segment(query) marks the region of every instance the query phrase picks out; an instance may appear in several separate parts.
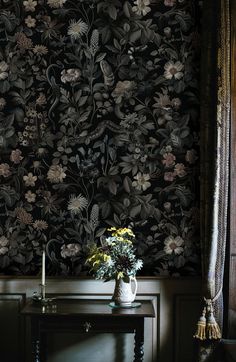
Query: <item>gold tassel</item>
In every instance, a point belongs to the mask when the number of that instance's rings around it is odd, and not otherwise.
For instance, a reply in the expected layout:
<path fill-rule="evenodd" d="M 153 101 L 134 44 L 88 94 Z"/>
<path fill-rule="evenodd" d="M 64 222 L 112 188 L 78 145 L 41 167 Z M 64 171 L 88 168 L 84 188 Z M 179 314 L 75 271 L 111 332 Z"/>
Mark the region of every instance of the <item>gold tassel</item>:
<path fill-rule="evenodd" d="M 206 308 L 204 307 L 202 314 L 202 315 L 199 320 L 197 324 L 197 330 L 194 335 L 193 337 L 201 340 L 205 340 L 206 338 L 206 316 L 205 318 L 206 312 Z"/>
<path fill-rule="evenodd" d="M 217 299 L 215 297 L 212 301 L 212 299 L 208 299 L 204 298 L 205 304 L 202 314 L 197 324 L 197 330 L 194 336 L 192 337 L 202 340 L 216 340 L 221 338 L 221 330 L 214 316 L 214 314 L 213 301 Z"/>
<path fill-rule="evenodd" d="M 220 339 L 221 337 L 221 331 L 219 326 L 215 319 L 214 314 L 214 310 L 212 304 L 212 302 L 211 301 L 208 305 L 207 326 L 206 324 L 207 339 Z"/>

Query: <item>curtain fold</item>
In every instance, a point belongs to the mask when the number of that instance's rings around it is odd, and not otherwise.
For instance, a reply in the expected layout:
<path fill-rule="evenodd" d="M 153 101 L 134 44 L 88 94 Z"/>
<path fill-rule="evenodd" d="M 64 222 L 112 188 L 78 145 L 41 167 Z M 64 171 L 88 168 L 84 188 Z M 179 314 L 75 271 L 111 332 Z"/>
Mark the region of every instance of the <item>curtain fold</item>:
<path fill-rule="evenodd" d="M 227 228 L 228 191 L 229 175 L 229 141 L 230 119 L 230 23 L 229 0 L 205 0 L 203 11 L 202 46 L 201 101 L 201 216 L 201 240 L 203 287 L 203 313 L 199 320 L 195 337 L 201 340 L 198 361 L 210 361 L 217 340 L 221 337 L 221 332 L 223 320 L 223 308 L 222 287 L 223 283 Z"/>

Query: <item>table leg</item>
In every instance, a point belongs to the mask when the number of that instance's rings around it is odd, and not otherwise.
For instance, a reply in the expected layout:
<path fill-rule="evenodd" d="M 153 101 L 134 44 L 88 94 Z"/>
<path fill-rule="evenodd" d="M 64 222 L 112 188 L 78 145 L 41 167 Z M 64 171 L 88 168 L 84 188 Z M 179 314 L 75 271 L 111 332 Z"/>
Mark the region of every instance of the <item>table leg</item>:
<path fill-rule="evenodd" d="M 31 323 L 31 332 L 32 350 L 32 362 L 40 362 L 40 338 L 39 327 L 37 321 L 32 318 Z"/>
<path fill-rule="evenodd" d="M 134 358 L 134 362 L 143 362 L 144 360 L 144 319 L 141 321 L 139 321 L 139 325 L 138 326 L 135 330 L 135 337 Z"/>
<path fill-rule="evenodd" d="M 33 352 L 33 357 L 32 362 L 40 362 L 40 340 L 38 339 L 33 339 L 32 344 L 33 351 L 32 354 Z"/>
<path fill-rule="evenodd" d="M 40 333 L 40 352 L 41 358 L 40 362 L 46 362 L 47 358 L 47 336 L 45 331 Z"/>

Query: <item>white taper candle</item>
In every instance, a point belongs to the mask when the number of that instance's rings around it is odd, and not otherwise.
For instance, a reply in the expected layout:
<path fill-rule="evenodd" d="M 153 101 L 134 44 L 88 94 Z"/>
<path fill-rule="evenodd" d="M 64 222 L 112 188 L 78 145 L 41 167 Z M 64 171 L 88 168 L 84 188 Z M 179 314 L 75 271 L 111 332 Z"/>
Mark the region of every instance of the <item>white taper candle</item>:
<path fill-rule="evenodd" d="M 42 285 L 45 285 L 45 250 L 43 250 L 42 257 Z"/>

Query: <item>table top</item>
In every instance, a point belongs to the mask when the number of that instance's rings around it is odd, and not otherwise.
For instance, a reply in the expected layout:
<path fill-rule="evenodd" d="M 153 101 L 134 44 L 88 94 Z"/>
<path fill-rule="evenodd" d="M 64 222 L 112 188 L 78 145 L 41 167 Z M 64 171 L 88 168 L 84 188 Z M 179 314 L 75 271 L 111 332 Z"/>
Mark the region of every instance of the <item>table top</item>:
<path fill-rule="evenodd" d="M 141 306 L 136 308 L 112 308 L 109 304 L 110 300 L 102 300 L 78 299 L 66 298 L 62 299 L 56 297 L 52 304 L 46 307 L 41 305 L 41 303 L 35 302 L 31 300 L 22 308 L 21 312 L 23 315 L 38 316 L 48 315 L 69 316 L 86 316 L 90 315 L 92 316 L 103 317 L 107 316 L 112 317 L 138 317 L 142 318 L 145 317 L 155 317 L 155 313 L 153 305 L 151 301 L 139 301 L 141 304 Z"/>

